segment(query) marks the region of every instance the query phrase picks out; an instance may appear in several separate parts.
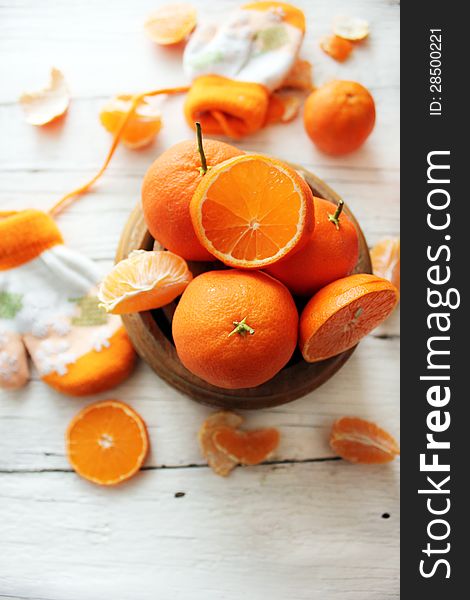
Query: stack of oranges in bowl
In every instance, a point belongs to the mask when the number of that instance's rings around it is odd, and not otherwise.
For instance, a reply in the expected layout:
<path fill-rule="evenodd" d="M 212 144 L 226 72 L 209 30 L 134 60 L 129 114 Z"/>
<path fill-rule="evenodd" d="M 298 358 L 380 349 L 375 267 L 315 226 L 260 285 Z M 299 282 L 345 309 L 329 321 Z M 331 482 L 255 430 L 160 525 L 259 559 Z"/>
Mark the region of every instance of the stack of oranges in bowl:
<path fill-rule="evenodd" d="M 253 388 L 270 380 L 288 363 L 298 345 L 306 362 L 318 362 L 337 355 L 351 348 L 390 314 L 398 301 L 398 290 L 388 281 L 370 274 L 351 274 L 357 263 L 359 248 L 358 232 L 342 207 L 313 196 L 311 189 L 299 173 L 278 159 L 258 154 L 247 154 L 227 143 L 202 138 L 199 127 L 197 141 L 186 141 L 175 145 L 159 156 L 146 173 L 142 188 L 142 208 L 149 231 L 166 251 L 137 251 L 116 265 L 100 286 L 100 301 L 106 310 L 120 314 L 158 308 L 180 297 L 172 319 L 173 339 L 179 359 L 188 370 L 210 384 L 227 389 Z M 193 277 L 186 261 L 217 261 L 215 268 Z M 300 314 L 294 297 L 303 299 Z"/>

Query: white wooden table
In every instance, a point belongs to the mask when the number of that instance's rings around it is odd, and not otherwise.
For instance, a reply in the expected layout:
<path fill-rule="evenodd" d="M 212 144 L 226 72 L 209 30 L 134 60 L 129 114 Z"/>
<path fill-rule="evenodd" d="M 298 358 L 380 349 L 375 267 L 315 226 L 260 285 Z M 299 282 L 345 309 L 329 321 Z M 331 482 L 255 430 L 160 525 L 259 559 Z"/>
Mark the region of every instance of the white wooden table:
<path fill-rule="evenodd" d="M 139 411 L 148 424 L 152 450 L 144 471 L 128 483 L 114 489 L 101 489 L 75 476 L 64 457 L 64 432 L 69 419 L 90 400 L 76 400 L 54 393 L 35 377 L 21 392 L 0 392 L 0 598 L 55 600 L 135 599 L 254 600 L 381 600 L 398 597 L 399 481 L 398 462 L 382 467 L 353 466 L 335 458 L 327 443 L 331 423 L 341 415 L 369 417 L 397 435 L 399 424 L 399 323 L 397 314 L 361 343 L 348 365 L 319 390 L 289 405 L 246 415 L 248 426 L 278 426 L 283 436 L 276 463 L 236 470 L 227 480 L 214 476 L 199 455 L 195 433 L 209 411 L 165 385 L 143 363 L 123 386 L 103 396 L 126 400 Z M 4 0 L 0 9 L 0 208 L 49 207 L 57 198 L 95 172 L 109 146 L 109 136 L 98 124 L 98 112 L 106 98 L 118 92 L 133 92 L 182 82 L 179 51 L 154 47 L 142 32 L 142 21 L 160 0 L 46 0 Z M 345 198 L 361 222 L 370 245 L 385 236 L 399 234 L 399 5 L 394 0 L 298 0 L 297 4 L 306 11 L 309 27 L 302 55 L 313 62 L 316 85 L 331 78 L 356 79 L 370 88 L 377 102 L 378 118 L 374 133 L 362 149 L 348 158 L 331 159 L 319 153 L 306 137 L 300 118 L 288 126 L 272 126 L 243 141 L 244 148 L 277 155 L 313 170 Z M 152 160 L 170 144 L 193 135 L 182 120 L 181 98 L 161 100 L 166 125 L 155 146 L 136 153 L 120 147 L 107 174 L 95 189 L 60 217 L 59 224 L 69 245 L 109 268 L 123 223 L 139 196 L 141 177 Z M 63 68 L 74 96 L 66 121 L 40 131 L 24 123 L 16 101 L 20 92 L 43 82 L 51 65 Z M 342 13 L 363 17 L 371 21 L 372 37 L 342 66 L 320 52 L 317 40 L 330 30 L 331 18 Z M 193 0 L 199 9 L 221 14 L 239 3 L 234 0 Z"/>

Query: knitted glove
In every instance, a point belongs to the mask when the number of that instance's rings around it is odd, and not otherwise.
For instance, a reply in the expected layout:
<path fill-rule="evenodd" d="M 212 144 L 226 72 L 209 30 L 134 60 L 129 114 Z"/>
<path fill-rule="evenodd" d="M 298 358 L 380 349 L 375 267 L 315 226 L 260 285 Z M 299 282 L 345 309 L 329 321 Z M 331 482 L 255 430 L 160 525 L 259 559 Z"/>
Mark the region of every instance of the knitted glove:
<path fill-rule="evenodd" d="M 64 246 L 62 237 L 53 219 L 45 213 L 33 209 L 19 212 L 0 213 L 0 387 L 19 388 L 28 381 L 28 352 L 44 382 L 63 393 L 80 396 L 104 391 L 118 384 L 131 372 L 134 361 L 134 351 L 118 316 L 108 315 L 98 307 L 95 287 L 100 279 L 100 273 L 93 262 Z"/>
<path fill-rule="evenodd" d="M 203 23 L 197 26 L 185 49 L 183 63 L 186 74 L 193 82 L 186 99 L 184 110 L 186 119 L 191 126 L 200 120 L 204 133 L 209 134 L 223 134 L 236 138 L 252 133 L 264 126 L 268 117 L 271 92 L 280 86 L 291 69 L 297 57 L 303 38 L 305 27 L 304 14 L 298 9 L 284 2 L 254 2 L 234 11 L 223 24 L 213 23 Z"/>

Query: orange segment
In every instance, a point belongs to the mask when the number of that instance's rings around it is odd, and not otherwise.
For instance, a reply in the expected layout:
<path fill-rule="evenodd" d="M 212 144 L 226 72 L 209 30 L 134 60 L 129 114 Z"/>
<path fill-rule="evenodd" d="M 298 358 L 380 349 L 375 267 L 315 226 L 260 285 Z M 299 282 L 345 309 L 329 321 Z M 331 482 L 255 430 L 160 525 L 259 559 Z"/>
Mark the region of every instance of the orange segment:
<path fill-rule="evenodd" d="M 161 45 L 169 45 L 178 43 L 182 41 L 189 35 L 196 25 L 197 15 L 195 8 L 191 5 L 186 3 L 176 3 L 162 6 L 150 14 L 146 20 L 144 26 L 145 31 L 151 40 Z"/>
<path fill-rule="evenodd" d="M 249 431 L 240 431 L 230 427 L 220 427 L 214 431 L 213 439 L 216 447 L 230 458 L 238 463 L 245 465 L 256 465 L 266 460 L 276 449 L 279 443 L 280 435 L 277 429 L 271 428 Z"/>
<path fill-rule="evenodd" d="M 162 126 L 161 114 L 152 102 L 152 98 L 143 98 L 138 105 L 134 113 L 129 119 L 122 133 L 121 140 L 127 146 L 133 148 L 140 148 L 152 142 L 155 136 L 160 130 Z M 100 120 L 102 124 L 108 132 L 115 134 L 121 125 L 123 120 L 131 108 L 133 96 L 123 94 L 113 98 L 105 105 L 100 113 Z"/>
<path fill-rule="evenodd" d="M 348 40 L 340 37 L 336 35 L 325 36 L 320 42 L 320 45 L 323 51 L 329 55 L 334 59 L 340 62 L 344 62 L 348 58 L 351 53 L 353 49 L 353 44 Z"/>
<path fill-rule="evenodd" d="M 373 464 L 384 463 L 392 461 L 400 452 L 397 442 L 391 435 L 373 423 L 359 418 L 351 417 L 343 417 L 334 423 L 330 437 L 330 446 L 339 456 L 351 462 L 358 463 Z"/>
<path fill-rule="evenodd" d="M 209 170 L 197 188 L 191 202 L 190 211 L 195 231 L 202 245 L 212 254 L 227 265 L 242 268 L 260 268 L 274 262 L 287 255 L 308 239 L 314 227 L 313 196 L 307 185 L 296 172 L 279 161 L 262 155 L 243 155 L 228 160 Z"/>
<path fill-rule="evenodd" d="M 394 285 L 386 280 L 367 273 L 349 276 L 332 282 L 315 294 L 305 307 L 300 320 L 300 348 L 306 362 L 315 362 L 327 359 L 353 347 L 366 335 L 387 318 L 396 306 L 398 299 L 398 291 Z"/>
<path fill-rule="evenodd" d="M 133 476 L 140 468 L 147 454 L 149 445 L 146 427 L 140 416 L 127 405 L 118 401 L 108 400 L 87 406 L 74 417 L 68 427 L 66 434 L 66 452 L 71 465 L 78 474 L 88 480 L 101 485 L 115 485 Z"/>
<path fill-rule="evenodd" d="M 246 10 L 269 11 L 281 16 L 283 22 L 288 23 L 304 32 L 305 30 L 305 17 L 302 11 L 294 6 L 284 2 L 270 1 L 262 1 L 258 2 L 255 2 L 243 5 L 242 8 Z"/>
<path fill-rule="evenodd" d="M 242 417 L 234 413 L 226 411 L 222 411 L 210 415 L 203 423 L 199 431 L 198 438 L 201 452 L 214 472 L 221 476 L 227 476 L 237 465 L 238 461 L 231 458 L 217 448 L 214 443 L 213 437 L 218 428 L 223 427 L 236 428 L 240 426 L 243 420 Z"/>
<path fill-rule="evenodd" d="M 127 259 L 120 261 L 106 277 L 99 287 L 98 296 L 101 305 L 108 313 L 121 314 L 137 312 L 159 308 L 171 302 L 182 293 L 193 277 L 184 259 L 168 251 L 150 251 L 138 250 L 132 252 Z"/>
<path fill-rule="evenodd" d="M 384 239 L 373 247 L 370 254 L 372 262 L 373 270 L 374 274 L 389 280 L 396 286 L 399 291 L 400 287 L 400 239 Z"/>

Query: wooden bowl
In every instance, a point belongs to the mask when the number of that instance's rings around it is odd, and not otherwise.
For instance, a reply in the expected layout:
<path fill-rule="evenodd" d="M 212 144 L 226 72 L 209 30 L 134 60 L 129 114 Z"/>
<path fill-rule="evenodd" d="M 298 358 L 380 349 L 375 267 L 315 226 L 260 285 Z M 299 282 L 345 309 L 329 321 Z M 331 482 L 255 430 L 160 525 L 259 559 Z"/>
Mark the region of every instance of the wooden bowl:
<path fill-rule="evenodd" d="M 176 306 L 176 302 L 162 309 L 123 316 L 123 321 L 129 335 L 138 353 L 161 378 L 180 391 L 201 403 L 226 409 L 257 409 L 280 405 L 294 400 L 317 388 L 335 374 L 351 355 L 355 348 L 349 350 L 327 360 L 310 364 L 305 362 L 297 349 L 290 361 L 274 378 L 263 384 L 254 388 L 227 390 L 212 385 L 194 375 L 183 366 L 178 357 L 172 340 L 171 329 L 171 321 Z M 116 256 L 116 261 L 126 258 L 133 249 L 163 249 L 158 243 L 154 241 L 147 228 L 139 202 L 130 217 L 122 233 Z M 291 165 L 306 179 L 315 196 L 337 203 L 340 197 L 320 179 L 311 173 L 295 165 Z M 345 204 L 344 210 L 355 224 L 359 238 L 359 257 L 354 272 L 361 273 L 371 273 L 371 263 L 367 243 L 360 226 Z M 191 262 L 189 266 L 194 275 L 216 268 L 224 268 L 219 262 Z M 305 304 L 307 299 L 296 299 L 300 310 Z"/>

